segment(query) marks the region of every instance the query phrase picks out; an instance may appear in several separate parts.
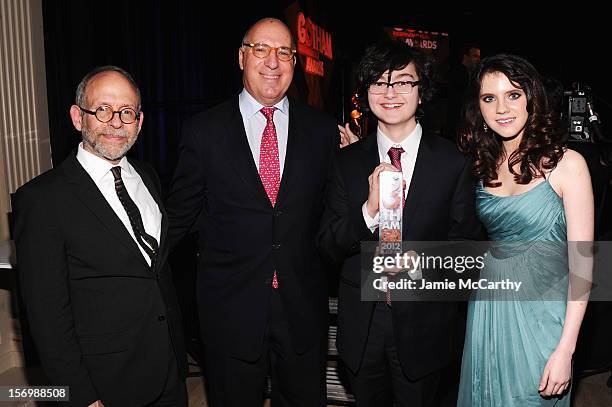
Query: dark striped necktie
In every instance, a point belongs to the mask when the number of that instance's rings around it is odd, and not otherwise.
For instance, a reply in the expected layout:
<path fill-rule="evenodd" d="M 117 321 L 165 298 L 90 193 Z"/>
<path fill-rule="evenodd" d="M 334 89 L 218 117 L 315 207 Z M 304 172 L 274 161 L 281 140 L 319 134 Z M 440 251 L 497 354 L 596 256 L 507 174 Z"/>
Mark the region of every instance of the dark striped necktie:
<path fill-rule="evenodd" d="M 157 240 L 152 236 L 146 233 L 143 223 L 140 211 L 128 193 L 121 176 L 121 166 L 116 166 L 111 168 L 111 171 L 114 177 L 115 188 L 117 195 L 127 214 L 135 236 L 137 241 L 151 259 L 151 268 L 155 267 L 157 253 L 159 248 Z"/>

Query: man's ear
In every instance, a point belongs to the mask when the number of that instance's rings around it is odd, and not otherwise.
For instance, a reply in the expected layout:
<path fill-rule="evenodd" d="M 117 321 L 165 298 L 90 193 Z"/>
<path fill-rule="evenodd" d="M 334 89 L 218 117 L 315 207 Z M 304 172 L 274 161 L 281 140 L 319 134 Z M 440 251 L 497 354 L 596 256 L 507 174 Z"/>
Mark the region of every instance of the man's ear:
<path fill-rule="evenodd" d="M 70 109 L 70 114 L 73 125 L 74 126 L 76 130 L 80 132 L 82 129 L 82 122 L 83 118 L 82 113 L 80 109 L 77 105 L 72 105 Z"/>
<path fill-rule="evenodd" d="M 239 66 L 241 70 L 244 70 L 244 64 L 243 60 L 244 56 L 244 52 L 242 47 L 241 46 L 238 50 L 238 58 Z"/>
<path fill-rule="evenodd" d="M 138 133 L 136 134 L 139 134 L 142 126 L 144 117 L 144 113 L 141 111 L 139 115 L 138 128 Z"/>

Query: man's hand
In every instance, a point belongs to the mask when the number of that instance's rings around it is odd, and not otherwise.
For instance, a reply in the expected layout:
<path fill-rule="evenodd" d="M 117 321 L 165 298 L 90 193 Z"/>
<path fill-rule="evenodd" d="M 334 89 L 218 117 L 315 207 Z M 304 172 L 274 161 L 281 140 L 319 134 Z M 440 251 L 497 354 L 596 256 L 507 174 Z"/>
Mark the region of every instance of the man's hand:
<path fill-rule="evenodd" d="M 368 214 L 371 218 L 375 217 L 379 210 L 379 176 L 380 172 L 384 171 L 388 171 L 399 172 L 397 168 L 390 164 L 386 163 L 382 163 L 375 168 L 372 174 L 368 177 L 369 187 L 369 192 L 368 199 L 366 203 L 366 207 Z"/>

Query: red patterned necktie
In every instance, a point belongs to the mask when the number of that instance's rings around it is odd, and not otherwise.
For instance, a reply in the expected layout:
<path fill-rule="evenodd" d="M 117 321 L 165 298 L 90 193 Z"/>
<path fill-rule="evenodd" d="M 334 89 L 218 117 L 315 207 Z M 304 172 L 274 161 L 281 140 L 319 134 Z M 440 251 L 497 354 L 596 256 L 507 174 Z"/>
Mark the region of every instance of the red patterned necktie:
<path fill-rule="evenodd" d="M 264 107 L 260 110 L 266 118 L 267 122 L 262 135 L 260 151 L 259 166 L 259 172 L 263 185 L 272 205 L 275 206 L 280 184 L 280 169 L 278 145 L 276 129 L 273 121 L 273 117 L 276 107 Z"/>
<path fill-rule="evenodd" d="M 273 117 L 276 107 L 264 107 L 260 110 L 265 117 L 267 122 L 263 132 L 260 149 L 259 168 L 259 172 L 262 183 L 270 201 L 273 207 L 275 206 L 280 184 L 280 167 L 278 145 L 277 135 Z M 272 286 L 276 290 L 278 287 L 278 283 L 276 271 L 274 271 Z"/>
<path fill-rule="evenodd" d="M 388 152 L 388 154 L 391 160 L 391 164 L 395 167 L 400 171 L 402 171 L 401 158 L 401 154 L 406 151 L 401 147 L 391 147 Z M 386 301 L 388 305 L 391 305 L 391 291 L 387 288 L 386 295 Z M 402 208 L 406 207 L 405 206 L 405 194 L 402 188 Z"/>

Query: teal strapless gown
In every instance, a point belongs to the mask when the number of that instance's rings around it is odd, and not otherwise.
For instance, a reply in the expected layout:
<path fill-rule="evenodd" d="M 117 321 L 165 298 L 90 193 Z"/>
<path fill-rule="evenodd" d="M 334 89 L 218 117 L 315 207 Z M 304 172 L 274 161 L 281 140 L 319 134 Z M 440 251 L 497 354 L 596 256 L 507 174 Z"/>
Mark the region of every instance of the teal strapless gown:
<path fill-rule="evenodd" d="M 559 398 L 543 399 L 538 392 L 539 382 L 548 359 L 560 340 L 566 311 L 568 283 L 566 222 L 562 200 L 546 180 L 524 193 L 516 196 L 502 197 L 487 193 L 480 184 L 476 190 L 476 204 L 479 217 L 486 228 L 491 241 L 497 242 L 487 254 L 481 276 L 490 280 L 523 281 L 521 291 L 474 291 L 468 307 L 468 317 L 462 365 L 458 407 L 491 407 L 570 406 L 570 392 Z"/>

